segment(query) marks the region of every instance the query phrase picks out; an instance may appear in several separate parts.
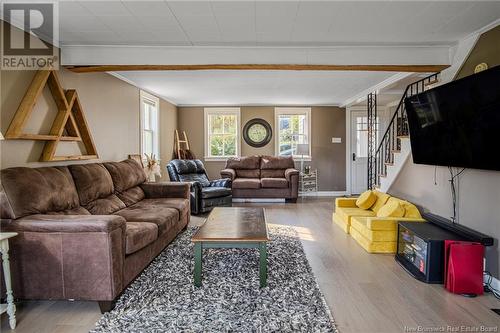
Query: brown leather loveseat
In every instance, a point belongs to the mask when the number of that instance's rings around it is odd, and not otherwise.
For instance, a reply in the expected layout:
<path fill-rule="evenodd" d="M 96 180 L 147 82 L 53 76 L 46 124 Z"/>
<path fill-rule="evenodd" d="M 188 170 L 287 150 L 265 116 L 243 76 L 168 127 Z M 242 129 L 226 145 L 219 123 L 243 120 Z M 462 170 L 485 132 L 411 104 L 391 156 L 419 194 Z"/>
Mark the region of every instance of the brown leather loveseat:
<path fill-rule="evenodd" d="M 221 177 L 232 179 L 232 192 L 233 198 L 284 198 L 288 202 L 296 202 L 298 195 L 299 172 L 294 167 L 294 161 L 291 157 L 259 156 L 250 156 L 246 157 L 231 158 L 226 161 L 225 169 L 221 171 Z"/>
<path fill-rule="evenodd" d="M 14 297 L 24 299 L 72 299 L 100 301 L 101 309 L 105 310 L 122 291 L 187 225 L 190 218 L 189 185 L 185 183 L 147 183 L 142 167 L 133 159 L 120 162 L 81 164 L 77 165 L 35 168 L 20 167 L 1 170 L 1 230 L 20 233 L 11 240 L 11 270 Z"/>

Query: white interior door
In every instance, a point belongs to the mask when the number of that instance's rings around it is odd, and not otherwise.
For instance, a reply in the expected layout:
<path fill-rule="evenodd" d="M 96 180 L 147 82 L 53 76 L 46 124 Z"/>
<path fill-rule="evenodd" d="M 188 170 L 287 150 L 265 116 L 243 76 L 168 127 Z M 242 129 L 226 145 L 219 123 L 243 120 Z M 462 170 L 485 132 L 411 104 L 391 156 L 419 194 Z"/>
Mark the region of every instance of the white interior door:
<path fill-rule="evenodd" d="M 366 111 L 353 111 L 351 114 L 351 145 L 350 149 L 351 153 L 350 155 L 351 161 L 351 190 L 352 194 L 357 194 L 361 193 L 367 189 L 367 174 L 368 152 L 368 120 Z"/>

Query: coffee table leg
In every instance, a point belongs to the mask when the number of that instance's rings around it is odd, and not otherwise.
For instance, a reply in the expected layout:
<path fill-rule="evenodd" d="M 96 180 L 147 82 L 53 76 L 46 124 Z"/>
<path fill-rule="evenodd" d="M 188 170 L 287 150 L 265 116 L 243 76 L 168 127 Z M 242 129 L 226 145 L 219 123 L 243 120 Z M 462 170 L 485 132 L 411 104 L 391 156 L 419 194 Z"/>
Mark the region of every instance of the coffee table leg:
<path fill-rule="evenodd" d="M 201 285 L 202 264 L 202 242 L 195 242 L 194 247 L 195 264 L 194 271 L 194 283 L 196 287 L 200 287 Z"/>
<path fill-rule="evenodd" d="M 261 242 L 260 244 L 259 242 L 260 260 L 260 287 L 266 287 L 267 285 L 267 251 L 266 244 L 265 242 Z"/>

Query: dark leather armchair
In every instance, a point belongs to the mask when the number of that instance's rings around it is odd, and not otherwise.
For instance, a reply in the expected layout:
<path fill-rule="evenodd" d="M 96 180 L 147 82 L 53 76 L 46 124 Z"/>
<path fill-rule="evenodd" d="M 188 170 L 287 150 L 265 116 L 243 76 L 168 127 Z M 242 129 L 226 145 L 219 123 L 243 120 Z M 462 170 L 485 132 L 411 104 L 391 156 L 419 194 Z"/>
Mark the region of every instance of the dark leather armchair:
<path fill-rule="evenodd" d="M 218 206 L 232 206 L 232 201 L 231 180 L 227 179 L 209 180 L 203 164 L 200 160 L 182 160 L 176 159 L 171 161 L 167 166 L 168 173 L 171 181 L 187 182 L 191 183 L 191 214 L 198 214 L 207 212 Z"/>

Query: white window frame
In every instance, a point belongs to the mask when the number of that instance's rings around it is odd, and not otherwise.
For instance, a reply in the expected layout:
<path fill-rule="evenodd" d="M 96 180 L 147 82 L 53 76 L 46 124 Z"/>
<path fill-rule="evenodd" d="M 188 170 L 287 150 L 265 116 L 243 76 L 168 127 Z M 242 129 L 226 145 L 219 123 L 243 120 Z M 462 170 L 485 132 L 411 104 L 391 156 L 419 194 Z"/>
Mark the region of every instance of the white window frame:
<path fill-rule="evenodd" d="M 154 123 L 157 127 L 153 131 L 153 148 L 152 150 L 158 160 L 160 157 L 160 145 L 159 141 L 160 131 L 160 125 L 159 121 L 160 113 L 160 102 L 159 98 L 144 91 L 140 89 L 140 150 L 143 161 L 147 161 L 144 152 L 143 132 L 145 129 L 145 111 L 144 102 L 146 101 L 152 104 L 156 107 L 156 115 Z"/>
<path fill-rule="evenodd" d="M 312 161 L 312 134 L 311 125 L 312 121 L 311 112 L 311 108 L 297 107 L 275 107 L 275 126 L 276 130 L 275 141 L 275 155 L 279 157 L 279 139 L 280 135 L 279 120 L 279 115 L 306 115 L 307 121 L 307 136 L 309 148 L 309 154 L 303 156 L 304 161 Z M 302 158 L 302 155 L 292 155 L 293 159 L 300 161 Z"/>
<path fill-rule="evenodd" d="M 241 153 L 241 115 L 240 108 L 230 107 L 212 107 L 208 108 L 204 108 L 204 157 L 205 161 L 217 161 L 226 160 L 231 157 L 239 157 Z M 210 115 L 236 115 L 236 155 L 232 156 L 211 156 L 210 151 L 209 128 L 209 123 L 208 119 Z"/>

